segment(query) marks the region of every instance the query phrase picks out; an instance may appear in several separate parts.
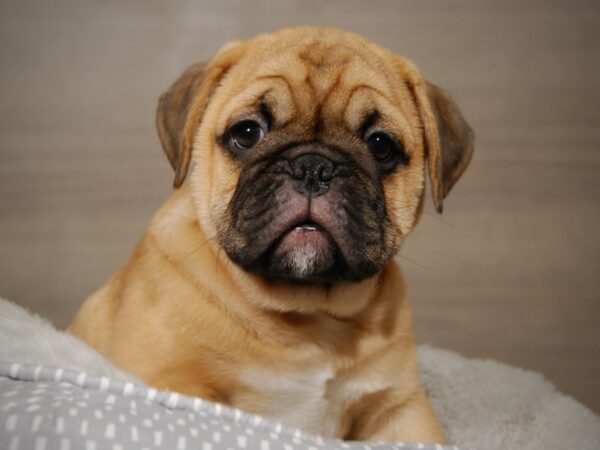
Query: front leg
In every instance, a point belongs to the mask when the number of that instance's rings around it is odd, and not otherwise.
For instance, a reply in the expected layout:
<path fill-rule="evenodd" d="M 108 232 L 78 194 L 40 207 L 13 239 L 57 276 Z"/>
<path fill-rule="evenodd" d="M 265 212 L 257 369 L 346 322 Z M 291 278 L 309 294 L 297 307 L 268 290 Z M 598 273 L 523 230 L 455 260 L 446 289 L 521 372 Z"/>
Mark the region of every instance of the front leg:
<path fill-rule="evenodd" d="M 350 421 L 350 426 L 344 438 L 348 440 L 361 440 L 395 442 L 414 442 L 444 444 L 446 440 L 441 425 L 422 388 L 418 387 L 409 397 L 400 394 L 396 389 L 391 388 L 366 395 L 358 401 L 348 410 Z"/>

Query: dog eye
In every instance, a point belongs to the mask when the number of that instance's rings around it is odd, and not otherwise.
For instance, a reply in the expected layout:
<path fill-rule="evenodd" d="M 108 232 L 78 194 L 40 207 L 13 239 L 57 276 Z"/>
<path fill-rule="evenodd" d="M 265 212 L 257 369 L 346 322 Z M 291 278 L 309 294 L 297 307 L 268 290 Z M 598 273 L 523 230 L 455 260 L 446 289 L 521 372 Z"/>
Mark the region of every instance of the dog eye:
<path fill-rule="evenodd" d="M 246 150 L 256 145 L 262 140 L 264 133 L 262 126 L 257 121 L 251 120 L 242 120 L 231 127 L 228 134 L 229 134 L 230 145 L 239 150 Z"/>
<path fill-rule="evenodd" d="M 369 136 L 366 141 L 371 152 L 384 171 L 390 171 L 399 163 L 408 164 L 408 157 L 406 154 L 402 145 L 389 135 L 383 132 L 375 132 Z"/>

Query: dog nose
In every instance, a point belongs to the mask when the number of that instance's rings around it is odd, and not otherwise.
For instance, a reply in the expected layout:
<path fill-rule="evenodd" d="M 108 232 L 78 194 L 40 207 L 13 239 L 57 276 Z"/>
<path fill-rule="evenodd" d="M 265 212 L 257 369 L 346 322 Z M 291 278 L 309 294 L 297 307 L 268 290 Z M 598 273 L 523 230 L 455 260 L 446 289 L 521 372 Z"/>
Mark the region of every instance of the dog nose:
<path fill-rule="evenodd" d="M 330 182 L 334 176 L 334 163 L 329 159 L 323 156 L 315 154 L 304 154 L 292 160 L 290 164 L 292 177 L 298 180 L 305 180 L 307 179 L 319 182 Z"/>
<path fill-rule="evenodd" d="M 328 191 L 330 183 L 335 176 L 335 163 L 326 157 L 313 153 L 309 153 L 297 157 L 290 162 L 290 173 L 292 177 L 296 182 L 296 190 L 304 194 L 321 195 Z"/>

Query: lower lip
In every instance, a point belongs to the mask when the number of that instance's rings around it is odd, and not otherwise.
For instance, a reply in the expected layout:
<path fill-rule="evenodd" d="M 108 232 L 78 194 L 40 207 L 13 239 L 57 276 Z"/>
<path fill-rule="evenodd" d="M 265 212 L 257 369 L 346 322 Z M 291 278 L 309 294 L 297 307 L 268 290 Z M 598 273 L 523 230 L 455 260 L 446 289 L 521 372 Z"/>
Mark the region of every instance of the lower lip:
<path fill-rule="evenodd" d="M 307 246 L 313 247 L 317 249 L 324 249 L 329 246 L 329 242 L 327 234 L 324 230 L 317 226 L 309 225 L 302 225 L 293 228 L 284 235 L 279 246 L 280 250 L 284 250 L 287 248 Z"/>

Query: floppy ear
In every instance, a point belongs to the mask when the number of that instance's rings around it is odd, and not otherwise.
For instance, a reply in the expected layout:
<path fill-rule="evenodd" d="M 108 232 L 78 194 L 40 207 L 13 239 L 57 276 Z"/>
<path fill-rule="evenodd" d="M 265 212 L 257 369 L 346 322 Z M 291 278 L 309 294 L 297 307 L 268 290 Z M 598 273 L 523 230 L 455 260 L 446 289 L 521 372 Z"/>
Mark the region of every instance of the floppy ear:
<path fill-rule="evenodd" d="M 171 165 L 175 170 L 174 188 L 179 188 L 185 179 L 190 163 L 194 136 L 211 97 L 224 75 L 229 69 L 241 56 L 241 45 L 229 44 L 223 49 L 209 62 L 196 63 L 188 68 L 159 99 L 156 117 L 156 123 L 159 136 L 163 149 Z"/>
<path fill-rule="evenodd" d="M 460 177 L 470 162 L 473 152 L 474 134 L 456 105 L 446 92 L 419 77 L 412 80 L 412 86 L 424 128 L 425 147 L 428 164 L 433 201 L 438 214 L 443 212 L 443 200 Z"/>

